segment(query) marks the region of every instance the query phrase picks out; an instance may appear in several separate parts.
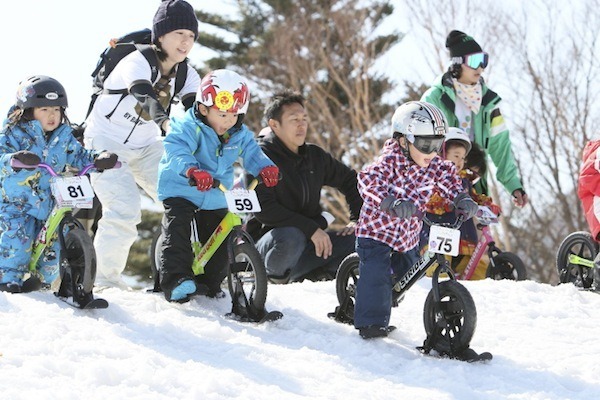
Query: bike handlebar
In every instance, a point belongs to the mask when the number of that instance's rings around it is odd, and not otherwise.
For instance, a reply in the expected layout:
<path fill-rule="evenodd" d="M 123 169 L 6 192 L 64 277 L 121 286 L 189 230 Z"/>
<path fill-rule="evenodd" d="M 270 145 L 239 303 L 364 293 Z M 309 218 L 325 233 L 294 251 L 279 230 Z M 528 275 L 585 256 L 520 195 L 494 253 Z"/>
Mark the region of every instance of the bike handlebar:
<path fill-rule="evenodd" d="M 429 219 L 426 214 L 424 214 L 419 211 L 416 215 L 417 217 L 420 213 L 420 216 L 424 223 L 425 223 L 430 226 L 432 225 L 436 225 L 453 229 L 456 229 L 460 227 L 464 221 L 464 215 L 460 214 L 457 214 L 456 218 L 453 222 L 443 223 L 434 222 Z"/>
<path fill-rule="evenodd" d="M 247 189 L 252 190 L 254 190 L 261 182 L 262 184 L 262 177 L 258 176 L 260 177 L 253 178 L 249 185 Z M 225 186 L 221 184 L 220 180 L 216 179 L 213 178 L 212 188 L 218 188 L 223 192 L 227 192 L 228 190 Z M 189 180 L 188 183 L 191 187 L 196 186 L 193 182 L 194 181 Z"/>
<path fill-rule="evenodd" d="M 60 175 L 54 171 L 51 165 L 45 163 L 41 163 L 34 165 L 25 164 L 18 160 L 13 158 L 10 163 L 11 167 L 18 168 L 26 169 L 39 168 L 43 168 L 47 170 L 50 175 L 55 177 Z M 79 176 L 87 174 L 89 171 L 95 168 L 94 163 L 86 165 L 81 171 L 79 171 L 77 175 Z M 122 163 L 118 160 L 113 168 L 120 168 Z"/>

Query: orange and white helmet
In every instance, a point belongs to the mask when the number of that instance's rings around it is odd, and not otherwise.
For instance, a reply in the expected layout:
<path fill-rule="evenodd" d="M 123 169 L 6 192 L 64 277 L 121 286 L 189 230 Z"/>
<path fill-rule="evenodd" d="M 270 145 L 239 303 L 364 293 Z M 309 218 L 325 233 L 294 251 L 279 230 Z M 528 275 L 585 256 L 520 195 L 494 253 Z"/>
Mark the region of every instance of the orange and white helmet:
<path fill-rule="evenodd" d="M 227 112 L 237 114 L 245 114 L 249 106 L 250 95 L 247 80 L 237 73 L 233 71 L 225 69 L 219 69 L 211 72 L 204 76 L 201 82 L 200 88 L 196 95 L 196 101 L 208 107 L 214 108 L 222 112 Z"/>

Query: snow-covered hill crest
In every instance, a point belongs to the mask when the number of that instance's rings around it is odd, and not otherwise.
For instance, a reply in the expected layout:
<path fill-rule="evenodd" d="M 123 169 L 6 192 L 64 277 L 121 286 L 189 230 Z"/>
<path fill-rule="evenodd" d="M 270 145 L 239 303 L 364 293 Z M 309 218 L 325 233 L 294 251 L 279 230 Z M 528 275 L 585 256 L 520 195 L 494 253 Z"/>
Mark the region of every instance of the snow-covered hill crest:
<path fill-rule="evenodd" d="M 110 398 L 147 399 L 409 399 L 595 399 L 600 391 L 600 347 L 595 339 L 600 325 L 600 296 L 565 285 L 554 287 L 533 282 L 483 281 L 465 283 L 477 305 L 479 323 L 471 346 L 477 351 L 491 351 L 495 358 L 490 364 L 472 364 L 423 356 L 415 349 L 425 338 L 422 317 L 423 304 L 431 282 L 426 277 L 409 291 L 404 301 L 393 310 L 391 323 L 399 328 L 384 340 L 363 341 L 351 326 L 336 323 L 326 317 L 336 307 L 335 282 L 306 283 L 269 287 L 268 308 L 280 310 L 286 315 L 282 320 L 263 325 L 239 323 L 222 317 L 231 307 L 228 299 L 214 300 L 200 297 L 187 304 L 168 304 L 161 295 L 135 291 L 106 290 L 98 295 L 110 301 L 109 309 L 86 311 L 75 309 L 57 300 L 48 292 L 17 294 L 0 293 L 0 386 L 2 398 L 11 399 L 106 399 Z"/>

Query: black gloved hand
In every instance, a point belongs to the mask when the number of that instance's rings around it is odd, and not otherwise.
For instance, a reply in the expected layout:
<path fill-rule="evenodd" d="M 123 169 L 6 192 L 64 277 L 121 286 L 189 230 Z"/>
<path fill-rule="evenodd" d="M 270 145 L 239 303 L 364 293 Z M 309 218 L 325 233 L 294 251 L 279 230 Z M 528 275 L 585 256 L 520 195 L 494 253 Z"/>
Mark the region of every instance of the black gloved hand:
<path fill-rule="evenodd" d="M 454 200 L 454 204 L 457 215 L 463 216 L 463 218 L 465 221 L 475 216 L 478 210 L 478 206 L 471 198 L 467 193 L 461 193 L 456 196 Z"/>
<path fill-rule="evenodd" d="M 101 172 L 105 170 L 114 168 L 117 162 L 118 158 L 117 154 L 107 152 L 103 152 L 98 155 L 94 161 L 94 165 L 97 171 Z"/>
<path fill-rule="evenodd" d="M 399 200 L 392 196 L 389 196 L 382 201 L 380 205 L 380 210 L 384 211 L 393 216 L 404 219 L 413 217 L 417 212 L 417 207 L 412 202 Z"/>
<path fill-rule="evenodd" d="M 25 150 L 21 150 L 13 154 L 13 158 L 19 161 L 24 164 L 32 166 L 31 168 L 24 168 L 30 170 L 34 170 L 41 161 L 40 157 L 36 154 L 32 152 Z M 12 168 L 16 171 L 20 171 L 22 168 Z"/>

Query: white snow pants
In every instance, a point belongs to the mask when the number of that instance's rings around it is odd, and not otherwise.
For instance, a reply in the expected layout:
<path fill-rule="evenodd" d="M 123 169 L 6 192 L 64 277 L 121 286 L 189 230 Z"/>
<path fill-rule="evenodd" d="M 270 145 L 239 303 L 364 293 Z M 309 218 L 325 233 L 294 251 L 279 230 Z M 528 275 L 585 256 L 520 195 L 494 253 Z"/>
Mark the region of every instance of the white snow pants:
<path fill-rule="evenodd" d="M 96 282 L 98 286 L 108 286 L 125 287 L 121 275 L 125 268 L 130 248 L 137 237 L 137 226 L 141 221 L 141 195 L 138 185 L 157 203 L 157 183 L 158 165 L 164 150 L 163 143 L 159 141 L 140 149 L 131 149 L 121 143 L 116 142 L 99 134 L 85 142 L 86 147 L 116 153 L 122 164 L 121 168 L 108 170 L 101 173 L 92 173 L 91 182 L 96 194 L 102 205 L 102 217 L 99 222 L 94 241 L 97 258 L 97 275 Z"/>

